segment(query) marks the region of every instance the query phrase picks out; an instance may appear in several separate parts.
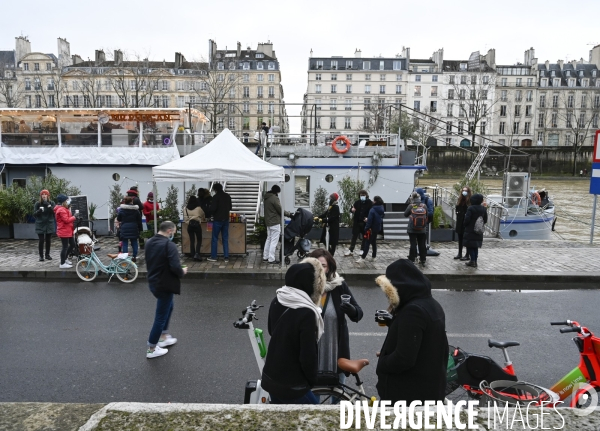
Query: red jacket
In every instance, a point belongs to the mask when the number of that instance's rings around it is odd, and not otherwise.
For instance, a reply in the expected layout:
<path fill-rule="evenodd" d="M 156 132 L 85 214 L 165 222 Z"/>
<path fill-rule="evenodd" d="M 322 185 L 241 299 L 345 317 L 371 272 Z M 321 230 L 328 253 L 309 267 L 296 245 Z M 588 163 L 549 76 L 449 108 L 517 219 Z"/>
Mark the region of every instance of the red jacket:
<path fill-rule="evenodd" d="M 55 217 L 57 226 L 57 236 L 61 238 L 68 238 L 73 236 L 74 229 L 73 222 L 75 221 L 75 217 L 71 213 L 69 209 L 57 204 L 54 208 Z"/>
<path fill-rule="evenodd" d="M 143 214 L 146 220 L 146 223 L 155 221 L 154 220 L 154 202 L 145 201 L 143 205 Z M 157 211 L 159 211 L 160 207 L 158 202 L 156 202 L 156 205 Z"/>

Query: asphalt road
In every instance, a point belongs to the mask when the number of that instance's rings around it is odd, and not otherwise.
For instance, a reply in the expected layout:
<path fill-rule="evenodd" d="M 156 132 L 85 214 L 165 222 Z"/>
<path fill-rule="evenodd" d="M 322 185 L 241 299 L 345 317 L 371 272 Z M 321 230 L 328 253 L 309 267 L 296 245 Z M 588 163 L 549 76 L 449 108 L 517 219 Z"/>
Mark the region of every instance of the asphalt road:
<path fill-rule="evenodd" d="M 258 370 L 246 331 L 234 329 L 232 323 L 252 299 L 268 306 L 278 285 L 265 283 L 244 285 L 238 281 L 198 281 L 183 284 L 183 295 L 177 297 L 170 330 L 180 341 L 163 357 L 150 360 L 145 359 L 146 342 L 153 319 L 155 301 L 143 282 L 127 285 L 114 281 L 110 283 L 5 281 L 0 281 L 0 402 L 75 402 L 88 403 L 121 401 L 144 402 L 242 403 L 245 380 L 258 378 Z M 578 353 L 571 339 L 573 334 L 560 334 L 557 327 L 548 326 L 551 320 L 576 319 L 591 329 L 600 331 L 600 316 L 597 311 L 599 291 L 583 289 L 598 287 L 578 285 L 582 290 L 521 292 L 495 291 L 497 284 L 486 284 L 487 291 L 460 291 L 467 286 L 463 283 L 438 284 L 434 287 L 454 290 L 436 290 L 433 295 L 444 306 L 450 343 L 468 351 L 489 355 L 501 363 L 501 352 L 487 348 L 488 335 L 500 340 L 518 340 L 522 345 L 509 350 L 520 379 L 548 386 L 578 364 Z M 368 358 L 372 364 L 361 373 L 369 393 L 375 395 L 375 353 L 383 343 L 385 331 L 373 321 L 374 311 L 387 306 L 384 294 L 374 285 L 350 285 L 366 316 L 357 324 L 350 322 L 352 356 Z M 261 310 L 257 327 L 266 327 L 267 310 Z M 530 285 L 537 289 L 545 289 L 545 285 Z"/>

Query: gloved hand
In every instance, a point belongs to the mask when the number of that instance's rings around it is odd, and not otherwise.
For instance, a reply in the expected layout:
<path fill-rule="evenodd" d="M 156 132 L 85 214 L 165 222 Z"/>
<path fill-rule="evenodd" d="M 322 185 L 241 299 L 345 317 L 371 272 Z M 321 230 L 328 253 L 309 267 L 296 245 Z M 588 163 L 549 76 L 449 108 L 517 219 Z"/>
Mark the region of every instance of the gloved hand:
<path fill-rule="evenodd" d="M 393 317 L 388 311 L 384 310 L 377 310 L 375 314 L 375 321 L 381 326 L 390 326 L 392 322 L 393 318 Z"/>
<path fill-rule="evenodd" d="M 350 303 L 343 303 L 345 302 L 341 303 L 340 308 L 348 317 L 353 318 L 357 315 L 357 311 L 355 306 Z"/>

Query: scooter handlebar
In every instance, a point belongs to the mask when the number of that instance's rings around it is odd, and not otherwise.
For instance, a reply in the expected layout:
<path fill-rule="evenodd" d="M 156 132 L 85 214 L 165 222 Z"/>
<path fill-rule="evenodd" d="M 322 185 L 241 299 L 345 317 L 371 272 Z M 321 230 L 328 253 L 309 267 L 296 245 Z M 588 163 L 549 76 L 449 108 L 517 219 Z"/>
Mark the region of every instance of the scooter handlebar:
<path fill-rule="evenodd" d="M 553 326 L 568 326 L 570 323 L 570 321 L 566 320 L 565 321 L 553 322 L 549 323 Z"/>
<path fill-rule="evenodd" d="M 568 328 L 561 328 L 560 331 L 562 333 L 566 333 L 575 332 L 580 333 L 581 331 L 581 327 L 570 327 Z"/>

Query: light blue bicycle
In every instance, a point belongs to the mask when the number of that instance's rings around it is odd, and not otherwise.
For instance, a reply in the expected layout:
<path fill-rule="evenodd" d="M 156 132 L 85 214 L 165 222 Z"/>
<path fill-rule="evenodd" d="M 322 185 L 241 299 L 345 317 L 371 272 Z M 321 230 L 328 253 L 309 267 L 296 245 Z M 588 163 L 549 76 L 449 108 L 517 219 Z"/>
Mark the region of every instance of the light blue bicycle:
<path fill-rule="evenodd" d="M 92 281 L 97 277 L 99 270 L 110 275 L 108 282 L 110 282 L 114 274 L 118 279 L 125 283 L 132 283 L 138 278 L 138 269 L 136 264 L 131 261 L 131 257 L 127 256 L 126 258 L 120 259 L 117 253 L 107 255 L 111 260 L 109 264 L 105 265 L 95 253 L 93 245 L 88 250 L 89 256 L 83 255 L 78 261 L 76 265 L 76 271 L 78 276 L 84 281 Z"/>

